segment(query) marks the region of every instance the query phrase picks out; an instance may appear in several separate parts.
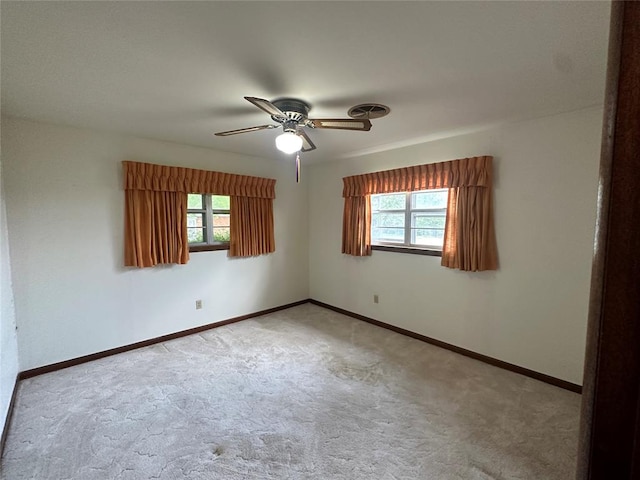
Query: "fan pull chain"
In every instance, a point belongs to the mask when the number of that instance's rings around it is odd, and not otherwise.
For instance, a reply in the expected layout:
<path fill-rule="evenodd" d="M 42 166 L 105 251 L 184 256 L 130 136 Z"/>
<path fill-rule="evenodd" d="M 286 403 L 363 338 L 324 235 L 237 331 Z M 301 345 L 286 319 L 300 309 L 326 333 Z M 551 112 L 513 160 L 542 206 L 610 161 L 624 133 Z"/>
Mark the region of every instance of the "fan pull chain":
<path fill-rule="evenodd" d="M 300 156 L 299 151 L 296 155 L 296 183 L 300 183 Z"/>

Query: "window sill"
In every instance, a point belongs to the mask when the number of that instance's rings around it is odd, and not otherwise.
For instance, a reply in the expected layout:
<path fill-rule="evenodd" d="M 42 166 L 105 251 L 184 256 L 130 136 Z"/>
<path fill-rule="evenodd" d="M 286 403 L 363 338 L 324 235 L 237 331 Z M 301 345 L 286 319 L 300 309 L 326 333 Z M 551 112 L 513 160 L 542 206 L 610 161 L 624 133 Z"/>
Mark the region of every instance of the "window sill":
<path fill-rule="evenodd" d="M 189 252 L 216 251 L 221 250 L 230 250 L 230 243 L 225 243 L 223 244 L 201 245 L 195 245 L 189 246 Z"/>
<path fill-rule="evenodd" d="M 431 256 L 442 257 L 442 251 L 436 250 L 431 250 L 418 248 L 404 247 L 384 245 L 372 245 L 372 250 L 381 251 L 419 255 Z"/>

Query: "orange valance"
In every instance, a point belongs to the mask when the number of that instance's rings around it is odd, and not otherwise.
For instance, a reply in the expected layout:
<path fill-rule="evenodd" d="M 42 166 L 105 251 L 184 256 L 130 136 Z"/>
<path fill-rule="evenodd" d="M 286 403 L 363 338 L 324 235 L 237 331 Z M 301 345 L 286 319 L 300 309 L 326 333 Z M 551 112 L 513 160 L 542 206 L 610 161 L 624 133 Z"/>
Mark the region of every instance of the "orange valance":
<path fill-rule="evenodd" d="M 275 195 L 275 179 L 264 178 L 188 168 L 127 161 L 123 161 L 124 179 L 124 190 L 144 190 L 189 193 L 196 193 L 274 199 Z"/>
<path fill-rule="evenodd" d="M 343 197 L 354 197 L 375 194 L 425 190 L 430 189 L 453 188 L 468 186 L 474 186 L 487 187 L 491 186 L 492 156 L 482 156 L 453 160 L 444 162 L 406 167 L 347 177 L 343 177 Z"/>

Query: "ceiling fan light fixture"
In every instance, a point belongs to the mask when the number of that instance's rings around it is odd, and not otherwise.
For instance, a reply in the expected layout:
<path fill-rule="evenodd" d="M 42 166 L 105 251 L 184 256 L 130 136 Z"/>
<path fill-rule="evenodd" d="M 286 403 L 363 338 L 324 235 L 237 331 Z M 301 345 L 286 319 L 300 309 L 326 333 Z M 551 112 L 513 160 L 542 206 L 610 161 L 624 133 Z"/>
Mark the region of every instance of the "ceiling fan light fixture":
<path fill-rule="evenodd" d="M 277 149 L 285 153 L 290 154 L 300 151 L 303 145 L 303 139 L 299 136 L 292 132 L 285 132 L 278 136 L 275 141 Z"/>

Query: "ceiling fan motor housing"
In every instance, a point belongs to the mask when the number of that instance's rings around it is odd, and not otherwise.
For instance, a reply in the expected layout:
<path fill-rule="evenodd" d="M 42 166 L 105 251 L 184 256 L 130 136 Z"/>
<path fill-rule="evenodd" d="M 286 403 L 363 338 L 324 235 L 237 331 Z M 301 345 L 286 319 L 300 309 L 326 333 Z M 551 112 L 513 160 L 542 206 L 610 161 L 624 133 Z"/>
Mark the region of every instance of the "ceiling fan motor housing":
<path fill-rule="evenodd" d="M 288 125 L 290 122 L 296 124 L 305 122 L 307 118 L 311 106 L 302 100 L 286 98 L 273 101 L 272 103 L 288 117 L 288 122 L 277 116 L 272 116 L 272 119 L 277 122 L 283 124 L 285 131 L 287 131 Z"/>

